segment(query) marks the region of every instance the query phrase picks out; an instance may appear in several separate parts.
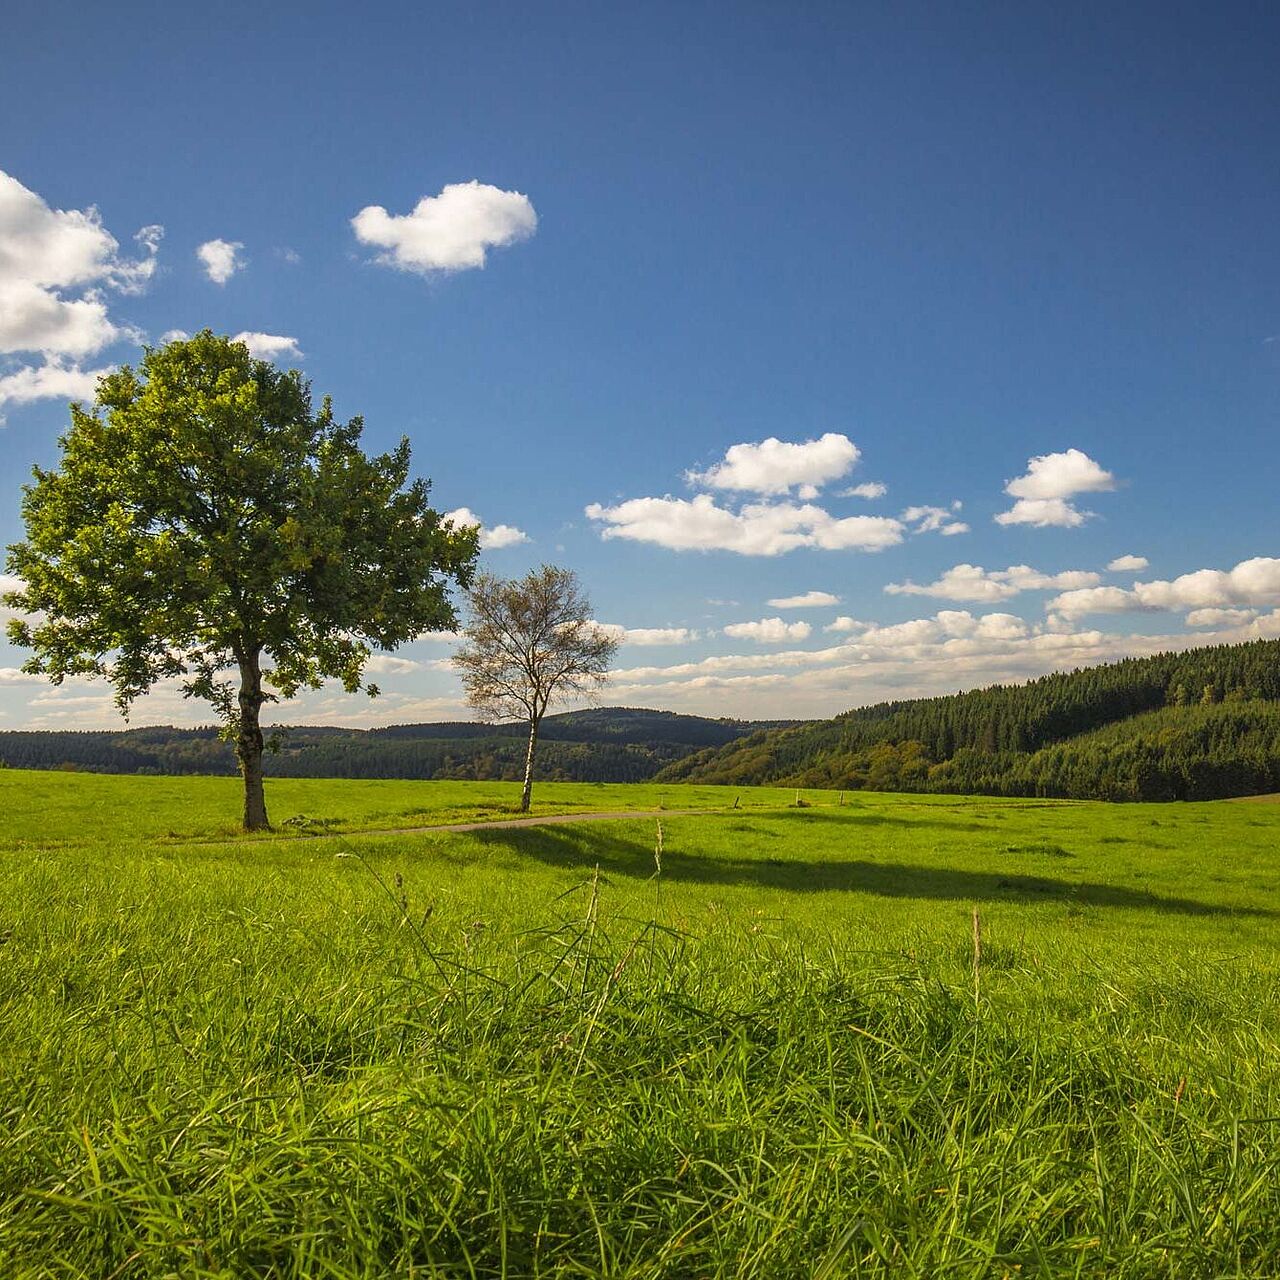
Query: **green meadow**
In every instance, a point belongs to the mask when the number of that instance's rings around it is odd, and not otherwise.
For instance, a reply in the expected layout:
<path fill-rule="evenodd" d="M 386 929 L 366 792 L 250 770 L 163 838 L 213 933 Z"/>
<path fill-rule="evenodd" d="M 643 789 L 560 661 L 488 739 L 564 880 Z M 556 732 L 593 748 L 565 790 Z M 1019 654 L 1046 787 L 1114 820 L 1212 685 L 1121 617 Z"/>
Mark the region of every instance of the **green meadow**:
<path fill-rule="evenodd" d="M 1276 1277 L 1280 1268 L 1280 806 L 1265 801 L 1131 805 L 692 786 L 539 784 L 536 815 L 655 810 L 659 816 L 450 833 L 405 829 L 510 817 L 515 784 L 286 780 L 267 783 L 274 835 L 237 836 L 237 779 L 117 777 L 0 770 L 0 1275 L 7 1277 L 974 1277 Z"/>

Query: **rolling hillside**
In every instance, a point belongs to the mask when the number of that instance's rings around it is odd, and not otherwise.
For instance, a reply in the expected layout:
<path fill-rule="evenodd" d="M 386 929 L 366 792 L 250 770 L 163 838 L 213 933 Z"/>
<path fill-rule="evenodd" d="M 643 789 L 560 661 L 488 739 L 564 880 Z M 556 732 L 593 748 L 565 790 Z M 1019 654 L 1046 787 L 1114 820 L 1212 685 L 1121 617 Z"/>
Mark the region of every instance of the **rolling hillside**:
<path fill-rule="evenodd" d="M 268 776 L 482 780 L 514 780 L 523 776 L 526 742 L 524 725 L 487 725 L 468 722 L 399 725 L 371 730 L 300 726 L 283 731 L 279 752 L 265 757 Z M 624 782 L 647 780 L 667 765 L 701 749 L 719 747 L 776 722 L 715 720 L 669 712 L 613 707 L 582 710 L 546 717 L 541 728 L 537 775 L 547 780 Z M 23 768 L 72 769 L 104 773 L 235 774 L 235 756 L 214 728 L 153 727 L 121 731 L 14 731 L 0 733 L 0 765 Z"/>
<path fill-rule="evenodd" d="M 689 756 L 665 768 L 660 780 L 742 784 L 772 783 L 857 789 L 952 792 L 1129 800 L 1204 799 L 1280 790 L 1280 641 L 1268 640 L 1142 658 L 1045 677 L 1020 686 L 1000 686 L 944 697 L 886 703 L 849 712 L 830 720 L 755 734 Z"/>

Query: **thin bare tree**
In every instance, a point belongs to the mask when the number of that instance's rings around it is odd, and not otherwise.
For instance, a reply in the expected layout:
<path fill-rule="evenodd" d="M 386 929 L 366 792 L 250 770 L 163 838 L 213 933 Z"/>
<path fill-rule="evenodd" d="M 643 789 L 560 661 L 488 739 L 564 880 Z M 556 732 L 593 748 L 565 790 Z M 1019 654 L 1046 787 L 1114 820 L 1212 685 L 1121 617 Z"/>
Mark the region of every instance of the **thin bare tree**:
<path fill-rule="evenodd" d="M 545 564 L 520 579 L 506 580 L 487 573 L 477 576 L 468 593 L 468 620 L 463 630 L 463 644 L 451 658 L 462 678 L 468 702 L 485 720 L 524 720 L 528 726 L 528 744 L 520 812 L 529 811 L 535 754 L 541 721 L 549 706 L 570 698 L 592 695 L 602 689 L 618 645 L 617 637 L 591 619 L 591 606 L 574 571 Z"/>

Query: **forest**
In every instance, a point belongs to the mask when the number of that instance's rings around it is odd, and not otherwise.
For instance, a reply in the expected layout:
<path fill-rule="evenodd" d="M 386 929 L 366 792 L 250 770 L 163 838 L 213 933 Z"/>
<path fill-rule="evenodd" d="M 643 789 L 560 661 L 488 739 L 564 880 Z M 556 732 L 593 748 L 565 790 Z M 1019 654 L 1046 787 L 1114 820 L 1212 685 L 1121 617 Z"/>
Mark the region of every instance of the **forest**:
<path fill-rule="evenodd" d="M 523 776 L 527 731 L 525 725 L 443 722 L 362 729 L 304 726 L 277 730 L 276 750 L 265 755 L 265 773 L 279 777 L 321 777 L 472 780 L 516 780 Z M 550 715 L 543 720 L 538 759 L 538 775 L 547 781 L 636 782 L 648 780 L 667 765 L 695 751 L 729 743 L 738 737 L 781 722 L 717 720 L 669 712 L 607 707 Z M 116 731 L 9 731 L 0 733 L 0 765 L 12 768 L 57 769 L 107 773 L 232 775 L 238 771 L 234 751 L 216 728 L 176 728 L 164 726 Z"/>
<path fill-rule="evenodd" d="M 665 768 L 658 780 L 748 785 L 771 783 L 807 787 L 1124 800 L 1210 799 L 1280 791 L 1280 640 L 1263 640 L 1145 657 L 1044 677 L 1019 686 L 996 686 L 943 697 L 883 703 L 793 728 L 760 732 L 689 756 Z"/>

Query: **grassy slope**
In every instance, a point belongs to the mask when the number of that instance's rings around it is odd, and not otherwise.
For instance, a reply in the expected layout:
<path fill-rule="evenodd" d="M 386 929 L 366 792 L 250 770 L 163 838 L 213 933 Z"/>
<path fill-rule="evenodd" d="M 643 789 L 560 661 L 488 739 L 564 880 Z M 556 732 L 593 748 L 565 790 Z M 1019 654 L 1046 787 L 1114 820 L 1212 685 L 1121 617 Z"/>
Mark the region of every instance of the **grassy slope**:
<path fill-rule="evenodd" d="M 233 781 L 0 773 L 0 1020 L 0 1275 L 371 1276 L 386 1274 L 756 1276 L 1058 1276 L 1274 1275 L 1280 1262 L 1279 808 L 1255 804 L 1132 806 L 862 795 L 845 807 L 813 792 L 808 810 L 782 807 L 795 793 L 742 793 L 745 810 L 663 819 L 662 877 L 653 880 L 655 821 L 484 833 L 211 844 L 236 801 Z M 492 811 L 514 795 L 502 785 L 277 781 L 268 793 L 278 819 L 296 811 L 366 827 Z M 534 792 L 546 809 L 645 807 L 691 796 L 685 788 L 563 786 Z M 985 941 L 975 1000 L 971 911 L 977 905 Z"/>

